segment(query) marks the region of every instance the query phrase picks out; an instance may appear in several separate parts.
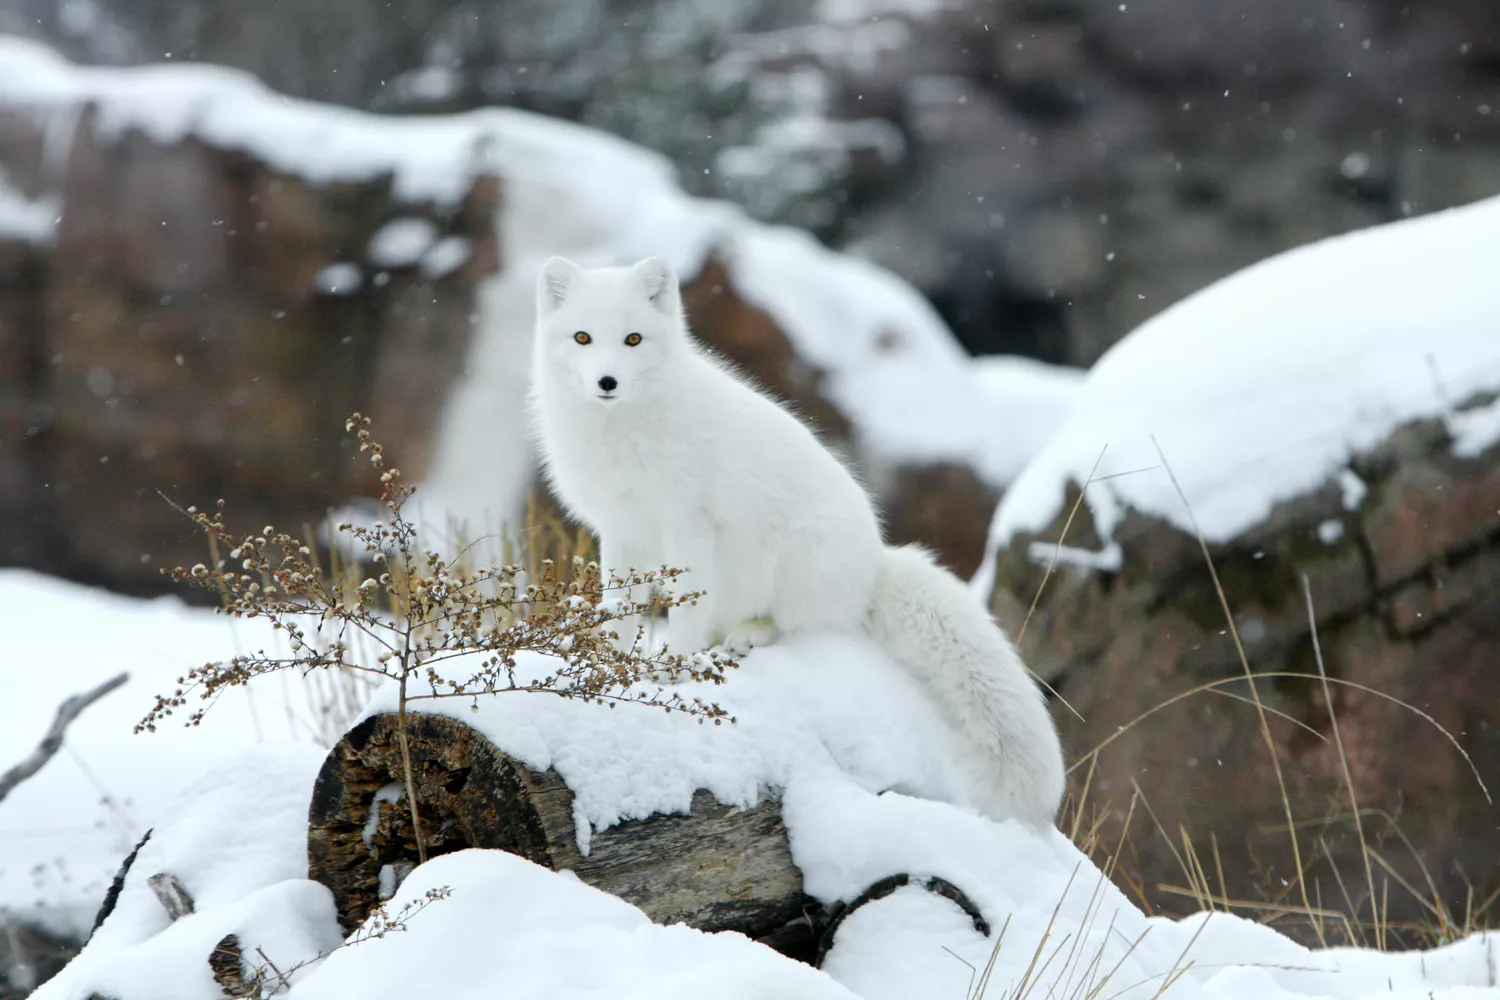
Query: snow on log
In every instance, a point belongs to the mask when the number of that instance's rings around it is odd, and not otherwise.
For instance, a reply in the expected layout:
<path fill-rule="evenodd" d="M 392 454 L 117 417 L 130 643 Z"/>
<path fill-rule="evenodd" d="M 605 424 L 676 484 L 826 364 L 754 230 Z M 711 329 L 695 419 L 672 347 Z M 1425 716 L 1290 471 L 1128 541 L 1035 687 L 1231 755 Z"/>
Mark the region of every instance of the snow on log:
<path fill-rule="evenodd" d="M 659 924 L 682 922 L 704 931 L 734 930 L 758 938 L 801 916 L 805 904 L 801 874 L 793 863 L 778 801 L 766 795 L 749 809 L 725 806 L 701 789 L 693 796 L 691 812 L 627 821 L 593 833 L 587 857 L 579 851 L 572 793 L 555 770 L 535 771 L 497 749 L 487 738 L 462 722 L 428 713 L 408 715 L 408 734 L 421 826 L 429 857 L 473 846 L 504 850 L 555 870 L 572 870 L 583 882 L 630 901 Z M 396 714 L 369 717 L 349 732 L 330 752 L 315 782 L 309 814 L 309 876 L 332 890 L 343 927 L 352 932 L 419 860 L 406 796 Z"/>

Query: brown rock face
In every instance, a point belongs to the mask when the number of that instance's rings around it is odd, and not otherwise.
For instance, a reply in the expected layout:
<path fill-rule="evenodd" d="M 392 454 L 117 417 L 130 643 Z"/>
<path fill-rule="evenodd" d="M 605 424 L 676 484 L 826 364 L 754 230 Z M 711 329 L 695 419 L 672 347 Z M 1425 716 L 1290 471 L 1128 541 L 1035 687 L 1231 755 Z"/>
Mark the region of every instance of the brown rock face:
<path fill-rule="evenodd" d="M 134 132 L 104 140 L 84 112 L 57 192 L 63 207 L 53 247 L 0 244 L 0 526 L 0 563 L 28 565 L 126 590 L 160 590 L 159 566 L 202 559 L 202 541 L 157 492 L 183 505 L 227 500 L 233 522 L 249 531 L 269 522 L 295 530 L 322 520 L 329 506 L 371 488 L 365 466 L 353 460 L 341 424 L 352 409 L 374 412 L 380 436 L 413 479 L 425 466 L 442 400 L 467 351 L 474 282 L 499 267 L 491 220 L 499 199 L 498 182 L 480 179 L 458 207 L 397 204 L 388 177 L 316 188 L 239 153 L 188 140 L 163 147 Z M 413 264 L 381 270 L 365 263 L 369 239 L 391 219 L 415 216 L 430 221 L 439 234 L 467 238 L 473 246 L 466 265 L 429 279 Z"/>
<path fill-rule="evenodd" d="M 1500 885 L 1500 808 L 1486 796 L 1500 786 L 1500 446 L 1471 462 L 1454 458 L 1442 425 L 1421 422 L 1398 431 L 1377 451 L 1354 460 L 1353 469 L 1370 488 L 1358 510 L 1346 511 L 1336 485 L 1280 505 L 1265 524 L 1212 552 L 1250 664 L 1269 715 L 1269 727 L 1298 832 L 1310 899 L 1370 921 L 1369 892 L 1331 717 L 1335 714 L 1370 847 L 1410 884 L 1462 914 L 1470 886 L 1479 900 Z M 1048 583 L 1022 649 L 1081 715 L 1055 713 L 1071 757 L 1081 758 L 1107 739 L 1089 790 L 1089 806 L 1106 808 L 1105 841 L 1114 849 L 1137 783 L 1173 846 L 1137 808 L 1123 864 L 1158 907 L 1178 913 L 1198 906 L 1159 887 L 1189 885 L 1176 856 L 1184 830 L 1205 859 L 1210 889 L 1240 900 L 1300 904 L 1281 794 L 1254 706 L 1206 693 L 1192 695 L 1119 732 L 1174 695 L 1244 674 L 1196 540 L 1159 521 L 1132 513 L 1116 534 L 1126 556 L 1117 575 L 1062 567 Z M 994 612 L 1015 634 L 1043 572 L 1026 558 L 1027 539 L 1017 539 L 1000 560 Z M 1391 921 L 1436 922 L 1378 861 L 1372 861 L 1376 897 L 1387 894 Z M 1304 573 L 1311 587 L 1332 700 L 1320 684 L 1301 583 Z M 1235 680 L 1219 690 L 1245 697 L 1250 688 Z M 1211 854 L 1216 841 L 1224 874 L 1223 890 Z M 1090 533 L 1075 522 L 1069 544 Z M 1078 793 L 1087 764 L 1073 773 Z M 1055 541 L 1062 517 L 1046 536 Z M 1332 940 L 1345 933 L 1330 923 Z"/>

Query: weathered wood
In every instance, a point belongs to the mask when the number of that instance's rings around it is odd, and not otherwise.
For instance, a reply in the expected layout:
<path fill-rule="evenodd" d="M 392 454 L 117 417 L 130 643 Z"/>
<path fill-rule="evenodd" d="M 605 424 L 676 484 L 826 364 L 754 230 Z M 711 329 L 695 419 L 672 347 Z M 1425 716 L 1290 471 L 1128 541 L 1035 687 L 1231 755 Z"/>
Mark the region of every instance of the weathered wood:
<path fill-rule="evenodd" d="M 209 955 L 207 960 L 213 979 L 219 985 L 223 996 L 234 998 L 256 997 L 260 995 L 260 977 L 246 974 L 241 946 L 237 935 L 232 933 L 222 938 Z"/>
<path fill-rule="evenodd" d="M 171 920 L 175 921 L 194 912 L 194 901 L 180 880 L 174 874 L 163 872 L 150 876 L 147 880 L 148 885 L 164 908 Z"/>
<path fill-rule="evenodd" d="M 571 869 L 585 882 L 626 899 L 659 923 L 683 922 L 704 930 L 735 930 L 756 937 L 774 933 L 802 915 L 805 902 L 799 872 L 793 863 L 777 800 L 769 796 L 748 810 L 724 805 L 700 789 L 687 815 L 657 815 L 594 832 L 587 858 L 578 851 L 571 792 L 555 770 L 535 771 L 499 751 L 485 737 L 461 722 L 440 715 L 408 715 L 408 732 L 421 821 L 429 857 L 472 846 L 505 850 L 556 870 Z M 380 715 L 355 726 L 331 751 L 315 783 L 309 816 L 309 876 L 331 888 L 345 930 L 356 928 L 380 900 L 383 868 L 388 891 L 395 886 L 397 866 L 415 864 L 417 855 L 404 789 L 395 715 Z"/>
<path fill-rule="evenodd" d="M 124 859 L 116 873 L 94 920 L 90 933 L 90 938 L 114 910 L 128 874 L 140 851 L 151 838 L 153 830 L 148 830 Z"/>
<path fill-rule="evenodd" d="M 814 964 L 820 966 L 836 942 L 837 932 L 844 921 L 857 910 L 890 895 L 900 888 L 914 882 L 912 876 L 902 873 L 883 878 L 871 885 L 859 897 L 847 904 L 836 904 L 827 912 L 818 936 L 818 944 Z M 916 882 L 921 888 L 950 900 L 969 917 L 976 931 L 987 937 L 991 934 L 990 925 L 975 903 L 954 884 L 940 877 L 932 876 Z"/>

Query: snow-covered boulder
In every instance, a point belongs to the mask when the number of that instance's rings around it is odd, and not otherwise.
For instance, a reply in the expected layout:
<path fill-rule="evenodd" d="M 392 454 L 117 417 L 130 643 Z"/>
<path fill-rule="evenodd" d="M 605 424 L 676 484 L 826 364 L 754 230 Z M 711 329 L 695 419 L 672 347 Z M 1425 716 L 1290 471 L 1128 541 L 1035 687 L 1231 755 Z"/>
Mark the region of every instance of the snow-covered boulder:
<path fill-rule="evenodd" d="M 1007 492 L 991 528 L 989 562 L 980 585 L 1014 635 L 1040 584 L 1080 487 L 1092 479 L 1028 629 L 1022 653 L 1081 713 L 1056 712 L 1072 754 L 1083 754 L 1141 713 L 1195 685 L 1243 673 L 1194 533 L 1194 521 L 1209 544 L 1253 670 L 1317 673 L 1301 579 L 1307 576 L 1358 801 L 1385 857 L 1426 894 L 1438 891 L 1461 911 L 1467 888 L 1494 885 L 1500 870 L 1493 847 L 1496 809 L 1463 756 L 1436 726 L 1390 700 L 1339 682 L 1360 683 L 1429 713 L 1462 745 L 1490 790 L 1500 789 L 1500 755 L 1489 733 L 1500 719 L 1500 428 L 1500 199 L 1319 243 L 1254 266 L 1170 309 L 1129 335 L 1092 369 L 1070 418 Z M 1168 832 L 1183 826 L 1201 846 L 1216 834 L 1232 897 L 1254 899 L 1293 877 L 1285 813 L 1254 708 L 1198 694 L 1121 736 L 1102 754 L 1091 794 L 1124 811 L 1137 780 Z M 1357 905 L 1368 895 L 1326 698 L 1319 682 L 1281 677 L 1258 684 L 1266 704 L 1298 724 L 1271 717 L 1273 736 L 1309 858 L 1321 858 L 1309 874 L 1329 899 L 1337 868 Z M 1136 834 L 1145 883 L 1182 883 L 1181 869 L 1165 839 Z M 1422 904 L 1392 884 L 1390 915 L 1420 920 Z M 1398 848 L 1393 823 L 1413 845 Z M 1185 505 L 1162 461 L 1181 482 Z"/>

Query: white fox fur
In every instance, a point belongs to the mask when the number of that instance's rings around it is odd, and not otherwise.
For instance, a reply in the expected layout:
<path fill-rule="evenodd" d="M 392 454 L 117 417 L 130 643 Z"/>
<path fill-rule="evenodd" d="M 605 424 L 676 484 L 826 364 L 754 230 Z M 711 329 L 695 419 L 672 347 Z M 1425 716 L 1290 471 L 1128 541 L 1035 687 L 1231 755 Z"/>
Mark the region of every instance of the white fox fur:
<path fill-rule="evenodd" d="M 689 336 L 676 277 L 666 261 L 653 257 L 630 267 L 588 270 L 554 257 L 540 271 L 532 391 L 533 412 L 546 475 L 567 511 L 597 532 L 603 571 L 619 575 L 666 565 L 687 570 L 677 586 L 706 594 L 695 604 L 670 609 L 666 645 L 676 652 L 693 652 L 717 643 L 738 656 L 787 632 L 865 630 L 930 691 L 967 746 L 977 805 L 988 816 L 1051 823 L 1065 787 L 1060 743 L 1043 699 L 1005 636 L 962 584 L 919 549 L 885 547 L 873 506 L 853 476 L 798 419 L 717 363 Z M 620 633 L 634 635 L 637 623 L 626 622 Z"/>

